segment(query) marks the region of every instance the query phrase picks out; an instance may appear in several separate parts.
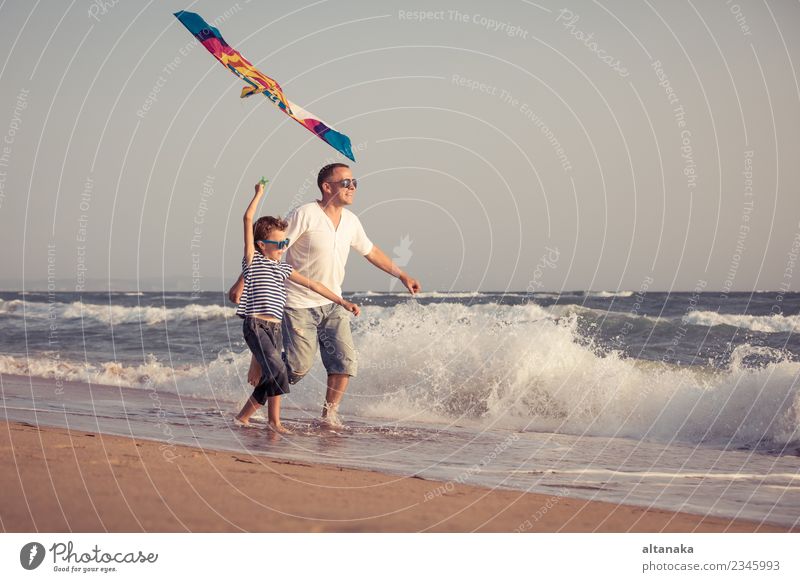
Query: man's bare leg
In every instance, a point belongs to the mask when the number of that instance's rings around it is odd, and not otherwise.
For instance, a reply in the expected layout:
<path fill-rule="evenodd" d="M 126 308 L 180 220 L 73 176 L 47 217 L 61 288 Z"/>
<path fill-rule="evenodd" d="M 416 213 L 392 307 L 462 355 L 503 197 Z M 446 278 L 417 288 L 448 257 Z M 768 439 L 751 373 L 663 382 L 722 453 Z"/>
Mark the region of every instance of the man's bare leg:
<path fill-rule="evenodd" d="M 331 420 L 331 424 L 340 424 L 337 412 L 338 407 L 346 391 L 349 381 L 349 375 L 345 374 L 329 374 L 327 377 L 327 382 L 326 401 L 322 413 L 322 418 Z"/>

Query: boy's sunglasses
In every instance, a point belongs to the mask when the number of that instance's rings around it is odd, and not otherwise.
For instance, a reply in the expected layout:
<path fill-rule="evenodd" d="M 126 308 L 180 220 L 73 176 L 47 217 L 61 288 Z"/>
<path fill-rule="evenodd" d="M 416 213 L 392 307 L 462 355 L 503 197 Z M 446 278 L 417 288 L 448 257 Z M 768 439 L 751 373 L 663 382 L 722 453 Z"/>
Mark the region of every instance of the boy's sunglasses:
<path fill-rule="evenodd" d="M 348 189 L 352 183 L 353 188 L 357 188 L 357 181 L 356 177 L 351 179 L 344 179 L 340 181 L 329 181 L 325 183 L 336 184 L 343 188 Z"/>
<path fill-rule="evenodd" d="M 281 241 L 276 241 L 265 239 L 261 239 L 257 241 L 266 244 L 272 244 L 276 245 L 279 250 L 288 247 L 290 241 L 289 237 Z"/>

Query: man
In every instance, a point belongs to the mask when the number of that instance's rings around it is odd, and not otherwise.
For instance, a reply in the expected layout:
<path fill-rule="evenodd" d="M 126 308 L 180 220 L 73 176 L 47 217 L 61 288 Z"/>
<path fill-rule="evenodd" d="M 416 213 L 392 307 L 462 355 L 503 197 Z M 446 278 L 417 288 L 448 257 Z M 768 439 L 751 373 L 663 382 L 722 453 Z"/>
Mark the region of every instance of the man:
<path fill-rule="evenodd" d="M 317 182 L 323 199 L 299 206 L 286 217 L 289 224 L 286 234 L 290 244 L 284 260 L 304 276 L 321 282 L 334 293 L 340 295 L 350 248 L 354 248 L 376 267 L 398 278 L 413 295 L 421 290 L 420 283 L 399 268 L 388 256 L 369 240 L 357 216 L 345 208 L 353 203 L 357 187 L 357 181 L 348 165 L 337 163 L 324 166 L 319 172 Z M 283 321 L 283 342 L 290 383 L 295 384 L 311 369 L 318 345 L 327 374 L 327 390 L 322 415 L 323 421 L 332 426 L 341 425 L 337 411 L 350 379 L 357 371 L 357 358 L 352 338 L 349 315 L 342 307 L 312 293 L 302 286 L 287 281 L 287 299 Z M 230 299 L 237 304 L 241 293 L 242 281 L 241 276 L 229 293 Z M 248 378 L 261 375 L 259 369 Z"/>

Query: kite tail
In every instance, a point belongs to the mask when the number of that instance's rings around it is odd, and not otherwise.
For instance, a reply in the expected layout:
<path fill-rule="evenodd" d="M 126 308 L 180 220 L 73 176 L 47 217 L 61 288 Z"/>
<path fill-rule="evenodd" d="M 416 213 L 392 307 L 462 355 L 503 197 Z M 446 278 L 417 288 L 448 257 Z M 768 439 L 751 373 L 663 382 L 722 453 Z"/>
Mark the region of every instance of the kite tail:
<path fill-rule="evenodd" d="M 338 151 L 354 162 L 356 161 L 352 152 L 351 142 L 349 137 L 331 128 L 326 122 L 314 117 L 303 108 L 293 103 L 287 102 L 293 112 L 290 116 L 302 125 L 314 133 L 321 139 Z"/>
<path fill-rule="evenodd" d="M 332 129 L 328 128 L 326 132 L 322 135 L 318 134 L 323 140 L 354 162 L 356 161 L 352 152 L 351 143 L 349 137 Z"/>

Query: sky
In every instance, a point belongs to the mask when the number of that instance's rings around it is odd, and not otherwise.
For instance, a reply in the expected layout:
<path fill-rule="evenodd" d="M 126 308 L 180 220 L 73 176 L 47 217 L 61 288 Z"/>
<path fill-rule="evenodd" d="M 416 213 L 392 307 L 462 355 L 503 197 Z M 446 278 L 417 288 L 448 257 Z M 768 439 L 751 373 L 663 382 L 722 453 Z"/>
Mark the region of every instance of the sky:
<path fill-rule="evenodd" d="M 241 217 L 262 174 L 271 180 L 259 214 L 284 215 L 292 206 L 317 199 L 315 177 L 321 165 L 346 159 L 261 98 L 239 99 L 242 82 L 219 64 L 171 14 L 180 9 L 196 12 L 219 28 L 228 43 L 280 84 L 288 97 L 351 138 L 357 162 L 351 165 L 360 182 L 353 207 L 371 239 L 430 291 L 693 290 L 797 290 L 800 266 L 794 262 L 800 243 L 800 109 L 799 2 L 624 1 L 384 2 L 323 0 L 294 3 L 230 1 L 4 1 L 0 9 L 0 165 L 0 227 L 3 233 L 1 288 L 13 291 L 45 288 L 212 291 L 227 288 L 238 275 L 242 252 Z M 398 285 L 352 251 L 344 291 L 395 291 Z"/>

